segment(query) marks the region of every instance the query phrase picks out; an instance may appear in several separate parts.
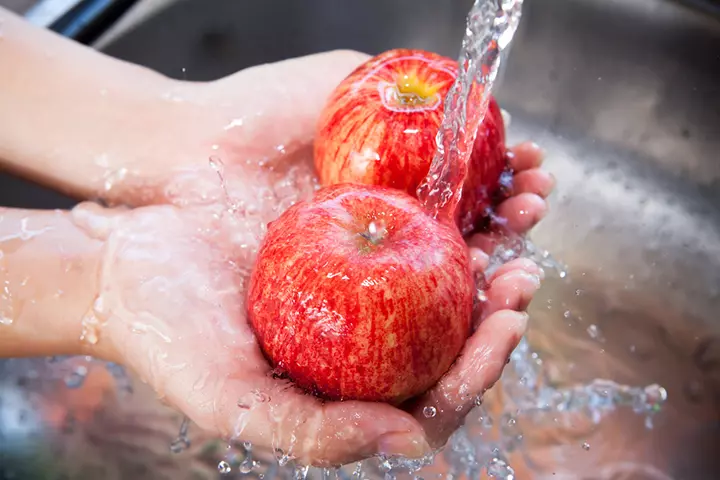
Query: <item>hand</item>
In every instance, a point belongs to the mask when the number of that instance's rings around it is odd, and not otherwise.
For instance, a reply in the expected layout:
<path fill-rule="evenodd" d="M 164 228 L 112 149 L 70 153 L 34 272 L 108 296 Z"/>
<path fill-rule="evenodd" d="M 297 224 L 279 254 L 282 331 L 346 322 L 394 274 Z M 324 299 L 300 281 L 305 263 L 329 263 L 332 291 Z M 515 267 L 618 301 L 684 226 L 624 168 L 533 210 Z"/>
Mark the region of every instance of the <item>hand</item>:
<path fill-rule="evenodd" d="M 139 169 L 107 191 L 110 200 L 144 207 L 109 209 L 86 203 L 73 211 L 76 222 L 107 245 L 96 315 L 100 327 L 98 349 L 109 358 L 132 367 L 165 399 L 205 429 L 282 451 L 304 463 L 323 465 L 346 463 L 379 453 L 418 456 L 444 444 L 480 395 L 497 380 L 508 357 L 525 331 L 527 316 L 524 312 L 539 284 L 543 272 L 530 260 L 517 260 L 504 265 L 492 275 L 477 329 L 454 366 L 430 392 L 399 409 L 383 404 L 356 402 L 325 403 L 294 388 L 291 383 L 275 379 L 247 323 L 243 304 L 246 282 L 266 225 L 293 202 L 310 197 L 315 186 L 310 147 L 314 122 L 326 95 L 363 57 L 358 54 L 337 52 L 253 68 L 207 85 L 180 86 L 174 93 L 193 110 L 169 119 L 161 140 L 174 135 L 173 153 Z M 542 158 L 536 145 L 523 144 L 513 148 L 512 165 L 516 173 L 513 195 L 497 209 L 513 232 L 523 233 L 540 221 L 546 210 L 545 198 L 553 186 L 552 178 L 538 168 Z M 472 246 L 475 270 L 481 274 L 487 265 L 487 251 Z M 148 132 L 149 149 L 168 148 L 155 142 L 154 132 Z M 491 236 L 477 235 L 469 243 L 482 246 Z"/>
<path fill-rule="evenodd" d="M 12 18 L 7 27 L 13 31 L 4 47 L 18 52 L 18 80 L 1 100 L 8 101 L 48 88 L 65 94 L 49 96 L 42 117 L 45 142 L 35 142 L 32 115 L 9 134 L 0 155 L 14 172 L 80 197 L 104 200 L 114 208 L 84 203 L 70 213 L 5 211 L 0 216 L 0 232 L 7 230 L 9 242 L 0 276 L 15 303 L 35 306 L 1 312 L 5 329 L 0 354 L 87 353 L 130 366 L 167 402 L 177 407 L 204 429 L 225 436 L 238 436 L 259 446 L 279 448 L 303 463 L 321 465 L 344 463 L 379 453 L 417 456 L 442 443 L 465 414 L 473 399 L 498 378 L 505 360 L 524 331 L 526 316 L 521 312 L 538 286 L 539 270 L 527 261 L 516 261 L 496 271 L 487 290 L 488 298 L 476 331 L 456 364 L 432 391 L 402 409 L 357 402 L 324 403 L 295 389 L 290 383 L 274 379 L 247 325 L 243 303 L 245 283 L 266 224 L 293 202 L 310 196 L 315 186 L 310 151 L 315 121 L 331 89 L 365 57 L 357 53 L 337 52 L 252 68 L 215 82 L 195 84 L 173 81 L 98 57 L 71 44 L 57 41 L 57 57 L 94 73 L 79 84 L 67 70 L 45 62 L 41 52 L 48 33 L 29 30 Z M 520 167 L 540 164 L 537 149 L 522 145 L 516 149 L 517 191 L 499 210 L 518 233 L 533 226 L 543 214 L 551 179 L 538 169 Z M 480 272 L 488 259 L 481 249 L 474 249 L 475 267 Z M 38 81 L 37 68 L 54 72 L 50 86 Z M 81 112 L 65 108 L 65 100 L 85 106 Z M 19 249 L 12 243 L 21 229 L 24 247 Z M 78 122 L 58 121 L 70 112 Z M 435 417 L 423 414 L 435 407 Z M 48 274 L 37 274 L 43 264 Z"/>

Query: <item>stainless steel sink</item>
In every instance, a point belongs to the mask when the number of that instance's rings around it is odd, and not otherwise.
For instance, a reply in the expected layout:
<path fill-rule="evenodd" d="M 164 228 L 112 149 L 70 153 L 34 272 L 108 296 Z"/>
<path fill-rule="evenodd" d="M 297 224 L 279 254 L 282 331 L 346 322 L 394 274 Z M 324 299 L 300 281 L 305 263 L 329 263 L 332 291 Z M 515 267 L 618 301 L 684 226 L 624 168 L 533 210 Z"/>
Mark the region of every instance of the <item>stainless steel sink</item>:
<path fill-rule="evenodd" d="M 530 308 L 532 316 L 530 339 L 559 382 L 583 382 L 599 377 L 631 385 L 660 384 L 668 390 L 668 400 L 649 431 L 632 412 L 618 411 L 592 430 L 589 452 L 579 447 L 585 441 L 558 431 L 532 455 L 538 469 L 530 478 L 635 478 L 720 479 L 720 180 L 720 19 L 715 1 L 623 0 L 527 0 L 521 25 L 496 96 L 512 116 L 511 141 L 534 140 L 547 150 L 546 166 L 558 179 L 557 191 L 551 199 L 552 213 L 532 232 L 532 240 L 570 267 L 567 279 L 551 275 Z M 248 66 L 336 48 L 349 48 L 374 53 L 397 47 L 418 47 L 456 57 L 470 0 L 412 0 L 348 2 L 325 0 L 245 2 L 225 0 L 173 1 L 148 15 L 131 14 L 97 44 L 108 54 L 157 69 L 170 76 L 199 80 L 213 79 Z M 192 450 L 175 456 L 168 448 L 181 422 L 139 386 L 133 396 L 107 400 L 94 417 L 75 422 L 72 433 L 62 433 L 63 420 L 50 430 L 32 422 L 39 410 L 41 419 L 61 409 L 32 394 L 45 407 L 21 407 L 27 392 L 52 391 L 56 403 L 86 405 L 94 392 L 57 394 L 64 389 L 36 380 L 59 366 L 39 360 L 0 362 L 0 448 L 0 476 L 12 461 L 31 469 L 21 450 L 51 470 L 73 472 L 64 477 L 20 475 L 14 478 L 204 478 L 200 472 L 213 472 L 212 447 L 191 428 Z M 0 177 L 0 204 L 39 207 L 69 206 L 71 201 L 7 177 Z M 5 438 L 26 438 L 28 443 L 9 450 Z M 620 473 L 630 463 L 647 466 L 642 472 Z M 108 383 L 100 372 L 91 387 Z M 153 2 L 141 2 L 136 13 Z"/>

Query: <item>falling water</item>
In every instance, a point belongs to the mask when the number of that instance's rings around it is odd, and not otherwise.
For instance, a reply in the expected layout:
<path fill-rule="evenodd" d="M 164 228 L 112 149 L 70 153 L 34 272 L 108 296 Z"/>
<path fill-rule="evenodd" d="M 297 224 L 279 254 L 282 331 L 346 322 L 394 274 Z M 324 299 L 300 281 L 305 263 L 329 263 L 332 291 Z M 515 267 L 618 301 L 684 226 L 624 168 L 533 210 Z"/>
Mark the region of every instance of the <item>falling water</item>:
<path fill-rule="evenodd" d="M 418 188 L 418 197 L 436 217 L 441 216 L 450 217 L 458 202 L 467 170 L 468 160 L 479 127 L 484 119 L 493 85 L 497 77 L 503 54 L 509 46 L 520 21 L 523 0 L 476 0 L 467 18 L 466 29 L 458 62 L 459 67 L 457 79 L 446 96 L 444 107 L 444 118 L 436 137 L 437 149 L 427 176 Z"/>

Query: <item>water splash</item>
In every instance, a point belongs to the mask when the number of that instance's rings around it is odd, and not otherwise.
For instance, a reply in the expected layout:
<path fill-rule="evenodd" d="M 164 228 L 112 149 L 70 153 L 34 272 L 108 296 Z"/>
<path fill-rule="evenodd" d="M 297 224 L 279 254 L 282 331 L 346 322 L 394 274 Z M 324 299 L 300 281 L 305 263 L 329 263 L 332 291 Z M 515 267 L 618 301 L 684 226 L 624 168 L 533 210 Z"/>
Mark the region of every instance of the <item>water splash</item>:
<path fill-rule="evenodd" d="M 486 113 L 493 85 L 497 77 L 503 54 L 509 46 L 519 24 L 521 16 L 523 0 L 476 0 L 467 18 L 466 29 L 458 62 L 458 75 L 445 100 L 443 121 L 436 137 L 437 149 L 427 176 L 419 186 L 417 192 L 418 198 L 435 217 L 451 218 L 459 201 L 463 182 L 467 174 L 468 162 L 478 129 Z"/>
<path fill-rule="evenodd" d="M 77 389 L 82 387 L 89 372 L 87 366 L 83 365 L 79 365 L 72 370 L 65 378 L 64 381 L 66 386 L 71 389 Z"/>
<path fill-rule="evenodd" d="M 124 366 L 109 362 L 105 364 L 106 370 L 110 373 L 114 380 L 118 391 L 124 394 L 133 394 L 133 387 L 132 382 L 130 377 L 127 373 Z"/>
<path fill-rule="evenodd" d="M 184 417 L 180 427 L 178 437 L 170 444 L 170 449 L 172 453 L 178 454 L 190 448 L 191 442 L 188 436 L 188 433 L 190 421 L 188 417 Z"/>
<path fill-rule="evenodd" d="M 219 462 L 217 468 L 218 468 L 218 472 L 222 475 L 227 475 L 231 473 L 232 469 L 231 465 L 227 462 L 223 460 Z"/>
<path fill-rule="evenodd" d="M 514 480 L 515 476 L 515 473 L 511 466 L 504 459 L 496 457 L 494 457 L 487 463 L 486 469 L 488 476 L 492 478 L 497 478 L 507 480 Z"/>

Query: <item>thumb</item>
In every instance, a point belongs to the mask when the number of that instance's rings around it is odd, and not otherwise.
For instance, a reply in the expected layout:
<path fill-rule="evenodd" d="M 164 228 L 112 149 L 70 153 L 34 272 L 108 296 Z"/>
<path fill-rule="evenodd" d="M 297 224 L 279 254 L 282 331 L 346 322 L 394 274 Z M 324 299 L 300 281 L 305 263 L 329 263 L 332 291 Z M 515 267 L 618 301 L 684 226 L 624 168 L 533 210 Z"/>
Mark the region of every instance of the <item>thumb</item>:
<path fill-rule="evenodd" d="M 252 146 L 252 154 L 262 157 L 276 156 L 279 149 L 283 151 L 306 145 L 312 141 L 317 120 L 331 93 L 343 79 L 369 57 L 365 54 L 347 50 L 337 50 L 251 67 L 214 82 L 217 98 L 232 100 L 239 117 L 237 123 L 241 128 L 227 132 L 236 135 L 235 142 L 240 145 Z"/>

